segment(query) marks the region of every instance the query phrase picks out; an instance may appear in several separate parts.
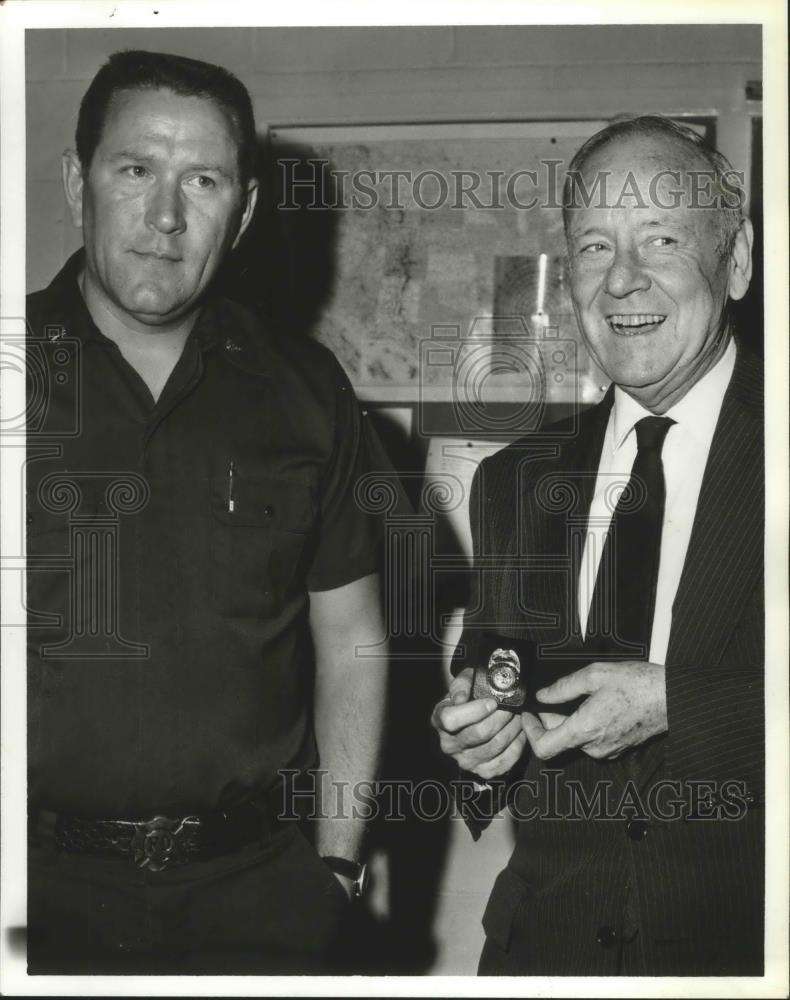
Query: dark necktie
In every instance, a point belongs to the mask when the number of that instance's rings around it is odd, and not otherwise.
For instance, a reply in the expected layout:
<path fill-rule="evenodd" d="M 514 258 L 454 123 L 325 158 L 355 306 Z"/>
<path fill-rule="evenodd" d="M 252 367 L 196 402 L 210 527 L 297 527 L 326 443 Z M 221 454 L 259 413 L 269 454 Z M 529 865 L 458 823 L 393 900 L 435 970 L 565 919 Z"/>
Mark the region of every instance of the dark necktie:
<path fill-rule="evenodd" d="M 589 614 L 585 645 L 585 650 L 605 658 L 649 659 L 665 502 L 665 486 L 661 450 L 667 432 L 674 421 L 666 417 L 645 417 L 636 423 L 637 451 L 630 478 L 618 501 L 603 549 Z"/>

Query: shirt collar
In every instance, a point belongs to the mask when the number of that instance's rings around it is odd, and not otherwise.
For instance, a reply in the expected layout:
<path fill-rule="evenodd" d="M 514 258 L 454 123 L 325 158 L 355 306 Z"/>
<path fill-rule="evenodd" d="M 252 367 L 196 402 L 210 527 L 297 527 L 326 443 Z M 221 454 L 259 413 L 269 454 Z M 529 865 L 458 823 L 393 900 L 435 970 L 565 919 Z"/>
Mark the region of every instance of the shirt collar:
<path fill-rule="evenodd" d="M 84 301 L 79 284 L 79 276 L 84 265 L 85 253 L 84 248 L 80 248 L 67 261 L 52 281 L 48 290 L 55 294 L 64 305 L 63 321 L 68 317 L 69 325 L 67 332 L 69 336 L 78 338 L 82 341 L 103 341 L 108 340 L 95 325 Z"/>
<path fill-rule="evenodd" d="M 92 318 L 83 297 L 79 282 L 79 277 L 85 263 L 85 251 L 83 246 L 71 256 L 51 283 L 50 289 L 65 300 L 68 308 L 66 314 L 73 318 L 73 327 L 68 331 L 69 335 L 77 337 L 84 342 L 91 341 L 107 342 L 109 339 L 98 328 Z M 203 306 L 190 334 L 190 339 L 202 352 L 218 343 L 223 335 L 216 322 L 215 312 L 210 303 Z"/>
<path fill-rule="evenodd" d="M 733 372 L 736 354 L 735 341 L 731 338 L 725 352 L 712 368 L 665 414 L 683 428 L 684 433 L 692 436 L 704 444 L 709 444 L 712 439 L 725 393 Z M 612 448 L 615 452 L 622 446 L 639 420 L 653 414 L 620 388 L 615 386 L 613 411 L 612 438 Z"/>

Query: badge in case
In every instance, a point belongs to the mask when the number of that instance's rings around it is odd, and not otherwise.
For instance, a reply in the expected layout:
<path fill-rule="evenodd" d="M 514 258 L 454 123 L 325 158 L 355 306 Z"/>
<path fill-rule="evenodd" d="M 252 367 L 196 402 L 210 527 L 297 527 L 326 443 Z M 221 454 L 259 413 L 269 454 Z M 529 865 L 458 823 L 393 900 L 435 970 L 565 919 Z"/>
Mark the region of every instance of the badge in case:
<path fill-rule="evenodd" d="M 491 654 L 486 667 L 478 667 L 475 672 L 473 691 L 473 698 L 494 697 L 502 708 L 516 710 L 521 709 L 525 703 L 526 693 L 521 674 L 521 666 L 518 654 L 511 648 L 496 648 Z"/>

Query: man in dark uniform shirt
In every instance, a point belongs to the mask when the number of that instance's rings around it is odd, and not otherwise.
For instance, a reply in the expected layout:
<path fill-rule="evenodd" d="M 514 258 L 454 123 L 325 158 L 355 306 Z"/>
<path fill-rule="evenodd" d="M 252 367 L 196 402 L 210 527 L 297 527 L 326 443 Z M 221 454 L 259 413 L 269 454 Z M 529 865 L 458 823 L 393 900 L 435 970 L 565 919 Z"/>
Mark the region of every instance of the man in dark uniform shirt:
<path fill-rule="evenodd" d="M 369 780 L 375 774 L 385 693 L 375 533 L 353 494 L 376 453 L 351 387 L 332 355 L 318 344 L 273 337 L 240 305 L 211 296 L 211 280 L 250 222 L 256 200 L 254 119 L 248 93 L 236 78 L 218 67 L 174 56 L 128 51 L 114 55 L 95 77 L 81 104 L 75 150 L 63 154 L 66 198 L 85 242 L 48 288 L 29 298 L 28 558 L 29 656 L 29 967 L 31 972 L 301 973 L 330 971 L 342 918 L 361 877 L 362 821 L 333 817 L 330 782 Z M 284 773 L 312 776 L 319 805 L 313 846 L 296 823 Z"/>

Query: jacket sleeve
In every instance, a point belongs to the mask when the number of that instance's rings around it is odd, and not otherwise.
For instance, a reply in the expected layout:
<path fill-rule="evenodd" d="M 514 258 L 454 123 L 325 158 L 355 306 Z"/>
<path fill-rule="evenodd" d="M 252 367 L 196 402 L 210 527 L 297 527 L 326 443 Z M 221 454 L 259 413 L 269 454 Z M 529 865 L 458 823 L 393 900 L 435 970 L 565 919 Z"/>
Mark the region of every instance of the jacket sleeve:
<path fill-rule="evenodd" d="M 495 574 L 482 572 L 480 557 L 495 554 L 491 542 L 491 499 L 492 491 L 488 488 L 496 471 L 491 459 L 483 459 L 475 473 L 470 490 L 469 515 L 473 547 L 473 560 L 468 602 L 464 618 L 464 627 L 451 664 L 451 670 L 454 676 L 466 667 L 477 667 L 483 654 L 483 630 L 474 625 L 474 620 L 485 622 L 497 621 L 496 602 L 491 592 L 491 583 Z M 509 773 L 499 778 L 486 781 L 472 773 L 459 769 L 458 778 L 451 783 L 456 805 L 474 840 L 478 840 L 483 832 L 507 804 L 515 781 L 523 775 L 523 762 L 519 761 Z"/>
<path fill-rule="evenodd" d="M 488 473 L 488 460 L 484 459 L 475 471 L 470 490 L 469 507 L 469 518 L 472 540 L 472 566 L 467 603 L 464 616 L 464 626 L 451 663 L 451 671 L 454 677 L 466 667 L 475 667 L 479 659 L 481 643 L 480 630 L 473 625 L 473 619 L 492 620 L 488 615 L 486 610 L 490 602 L 487 575 L 481 569 L 479 564 L 481 554 L 489 552 L 489 533 L 484 522 L 487 507 L 484 492 L 484 486 Z"/>

